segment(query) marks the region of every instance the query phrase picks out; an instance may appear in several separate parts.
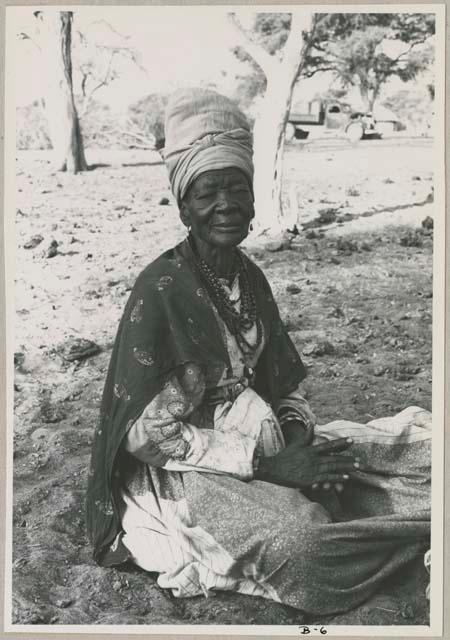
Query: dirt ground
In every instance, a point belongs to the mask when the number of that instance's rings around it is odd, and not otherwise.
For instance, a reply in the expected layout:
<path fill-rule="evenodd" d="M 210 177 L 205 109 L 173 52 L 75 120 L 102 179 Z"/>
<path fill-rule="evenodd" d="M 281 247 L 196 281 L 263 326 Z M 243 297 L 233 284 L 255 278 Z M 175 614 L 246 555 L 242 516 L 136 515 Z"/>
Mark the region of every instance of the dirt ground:
<path fill-rule="evenodd" d="M 156 586 L 155 577 L 133 568 L 103 570 L 94 565 L 85 532 L 83 503 L 91 442 L 111 347 L 120 315 L 137 274 L 150 260 L 185 236 L 169 191 L 166 174 L 156 155 L 150 153 L 90 151 L 87 159 L 97 168 L 76 176 L 52 172 L 46 153 L 22 152 L 17 157 L 15 377 L 13 562 L 13 623 L 24 624 L 299 624 L 304 622 L 330 624 L 427 624 L 426 577 L 421 558 L 390 582 L 380 594 L 354 611 L 320 620 L 307 619 L 302 613 L 261 599 L 219 592 L 215 597 L 178 600 Z M 416 404 L 431 409 L 431 362 L 433 207 L 432 144 L 426 140 L 365 141 L 354 147 L 344 142 L 289 145 L 285 156 L 286 198 L 296 190 L 299 206 L 298 233 L 291 242 L 268 247 L 250 243 L 246 250 L 265 271 L 292 337 L 310 370 L 304 389 L 321 423 L 340 417 L 364 422 Z"/>

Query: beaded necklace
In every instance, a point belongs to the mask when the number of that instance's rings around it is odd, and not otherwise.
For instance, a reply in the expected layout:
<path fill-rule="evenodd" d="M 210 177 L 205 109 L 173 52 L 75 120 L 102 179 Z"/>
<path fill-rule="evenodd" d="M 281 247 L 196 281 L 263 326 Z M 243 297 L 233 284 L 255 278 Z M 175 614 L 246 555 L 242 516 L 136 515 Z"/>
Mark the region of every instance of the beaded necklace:
<path fill-rule="evenodd" d="M 208 265 L 199 255 L 192 237 L 189 235 L 188 239 L 196 265 L 213 302 L 231 334 L 235 337 L 239 347 L 245 355 L 250 356 L 260 347 L 262 339 L 262 326 L 257 314 L 256 300 L 250 285 L 250 281 L 246 264 L 240 252 L 237 250 L 239 284 L 241 293 L 241 304 L 239 313 L 235 308 L 233 303 L 213 268 Z M 255 323 L 257 333 L 255 345 L 249 343 L 244 334 L 250 330 Z"/>

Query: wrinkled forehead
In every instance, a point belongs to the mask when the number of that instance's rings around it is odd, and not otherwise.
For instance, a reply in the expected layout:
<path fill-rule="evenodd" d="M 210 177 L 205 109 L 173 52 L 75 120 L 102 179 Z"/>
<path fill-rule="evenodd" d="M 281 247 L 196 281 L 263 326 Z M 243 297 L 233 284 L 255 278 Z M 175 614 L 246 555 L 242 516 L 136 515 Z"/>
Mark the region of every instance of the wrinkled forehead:
<path fill-rule="evenodd" d="M 229 182 L 243 183 L 248 185 L 248 179 L 242 170 L 236 167 L 228 167 L 215 170 L 209 170 L 202 173 L 194 179 L 190 187 L 207 186 L 216 186 L 221 184 L 224 182 L 228 183 Z"/>

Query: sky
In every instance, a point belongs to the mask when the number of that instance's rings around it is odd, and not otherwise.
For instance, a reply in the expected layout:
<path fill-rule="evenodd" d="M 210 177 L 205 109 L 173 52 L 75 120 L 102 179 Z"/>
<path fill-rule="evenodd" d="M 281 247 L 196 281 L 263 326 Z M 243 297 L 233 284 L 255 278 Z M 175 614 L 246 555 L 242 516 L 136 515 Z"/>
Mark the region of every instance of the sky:
<path fill-rule="evenodd" d="M 125 46 L 129 44 L 140 52 L 142 66 L 147 70 L 146 74 L 134 64 L 126 64 L 122 77 L 96 94 L 97 98 L 120 110 L 137 99 L 152 92 L 167 92 L 179 86 L 213 82 L 226 91 L 236 74 L 244 72 L 243 65 L 232 55 L 231 48 L 235 43 L 235 38 L 228 24 L 225 11 L 210 10 L 204 7 L 78 7 L 74 12 L 73 30 L 78 29 L 100 44 Z M 27 104 L 42 93 L 42 82 L 39 71 L 39 58 L 35 45 L 29 40 L 18 40 L 15 44 L 15 63 L 18 81 L 16 88 L 17 104 Z M 22 9 L 18 25 L 27 33 L 33 29 L 32 10 Z M 107 23 L 116 30 L 117 34 L 108 27 Z"/>
<path fill-rule="evenodd" d="M 121 76 L 107 87 L 101 89 L 95 94 L 95 98 L 109 105 L 112 110 L 121 112 L 138 99 L 155 92 L 167 93 L 180 86 L 206 85 L 210 83 L 226 94 L 232 94 L 237 75 L 246 73 L 249 67 L 240 63 L 230 49 L 237 44 L 236 37 L 227 19 L 228 7 L 182 6 L 90 6 L 72 8 L 74 15 L 73 32 L 76 39 L 78 30 L 86 35 L 89 41 L 108 46 L 131 46 L 139 52 L 141 67 L 129 62 L 123 64 Z M 13 33 L 26 32 L 32 39 L 13 38 L 14 71 L 17 105 L 25 105 L 42 96 L 45 91 L 42 80 L 42 63 L 36 43 L 40 42 L 36 27 L 38 23 L 33 16 L 33 9 L 26 7 L 16 7 L 13 14 L 15 23 L 11 25 Z M 301 98 L 310 99 L 316 94 L 326 90 L 331 83 L 330 74 L 318 74 L 311 79 L 302 82 L 297 91 Z M 248 9 L 240 8 L 237 14 L 244 27 L 250 24 L 254 13 Z M 76 72 L 76 56 L 74 51 L 73 58 L 75 87 L 80 83 Z M 390 88 L 398 89 L 403 87 L 399 82 Z M 353 100 L 356 104 L 359 95 L 355 91 Z"/>

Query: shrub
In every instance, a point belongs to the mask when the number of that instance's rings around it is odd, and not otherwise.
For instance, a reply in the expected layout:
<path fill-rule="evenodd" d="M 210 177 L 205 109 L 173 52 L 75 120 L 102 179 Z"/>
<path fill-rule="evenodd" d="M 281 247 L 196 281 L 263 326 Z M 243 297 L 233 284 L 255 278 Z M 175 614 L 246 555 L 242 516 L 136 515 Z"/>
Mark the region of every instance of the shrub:
<path fill-rule="evenodd" d="M 48 128 L 48 124 L 42 104 L 36 100 L 30 104 L 25 106 L 20 106 L 16 108 L 16 148 L 20 150 L 44 150 L 52 148 Z"/>
<path fill-rule="evenodd" d="M 131 124 L 142 134 L 143 138 L 154 139 L 154 143 L 157 149 L 161 147 L 165 136 L 164 131 L 164 124 L 165 110 L 168 100 L 166 95 L 156 94 L 151 94 L 131 105 L 128 110 L 128 117 Z"/>

